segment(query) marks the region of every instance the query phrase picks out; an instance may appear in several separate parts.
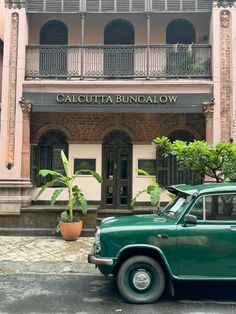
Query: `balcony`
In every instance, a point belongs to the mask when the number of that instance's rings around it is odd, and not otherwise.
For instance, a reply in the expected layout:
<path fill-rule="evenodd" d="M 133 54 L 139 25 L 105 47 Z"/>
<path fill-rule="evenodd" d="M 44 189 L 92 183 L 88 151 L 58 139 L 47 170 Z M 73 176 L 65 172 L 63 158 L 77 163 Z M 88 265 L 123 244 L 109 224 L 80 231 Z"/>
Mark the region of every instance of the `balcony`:
<path fill-rule="evenodd" d="M 211 45 L 184 45 L 176 44 L 174 45 L 152 45 L 148 46 L 144 45 L 102 46 L 60 46 L 56 45 L 52 46 L 45 45 L 29 46 L 26 47 L 26 67 L 25 78 L 28 79 L 124 79 L 165 79 L 171 78 L 175 79 L 182 78 L 189 78 L 194 79 L 201 78 L 210 79 L 212 75 L 211 64 Z"/>

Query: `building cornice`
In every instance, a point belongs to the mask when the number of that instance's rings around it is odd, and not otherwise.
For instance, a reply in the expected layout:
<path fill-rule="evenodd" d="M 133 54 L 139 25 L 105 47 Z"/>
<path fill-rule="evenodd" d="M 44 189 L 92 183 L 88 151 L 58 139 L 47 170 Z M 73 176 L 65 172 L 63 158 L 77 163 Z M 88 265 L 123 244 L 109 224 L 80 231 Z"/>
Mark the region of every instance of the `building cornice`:
<path fill-rule="evenodd" d="M 25 8 L 26 2 L 26 0 L 5 0 L 5 7 L 9 9 L 18 9 Z"/>
<path fill-rule="evenodd" d="M 236 0 L 217 0 L 216 3 L 217 1 L 217 6 L 220 7 L 226 8 L 229 7 L 236 7 Z"/>

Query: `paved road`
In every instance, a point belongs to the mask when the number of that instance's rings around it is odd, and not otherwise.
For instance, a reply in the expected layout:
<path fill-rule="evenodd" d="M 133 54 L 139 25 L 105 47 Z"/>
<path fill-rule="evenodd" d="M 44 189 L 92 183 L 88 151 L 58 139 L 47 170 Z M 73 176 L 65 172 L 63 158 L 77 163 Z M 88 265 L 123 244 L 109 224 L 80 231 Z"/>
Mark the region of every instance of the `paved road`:
<path fill-rule="evenodd" d="M 45 274 L 5 274 L 0 275 L 0 313 L 3 314 L 64 314 L 88 314 L 92 313 L 101 314 L 119 313 L 136 314 L 170 314 L 211 314 L 236 314 L 236 283 L 224 285 L 216 283 L 210 285 L 202 284 L 195 285 L 188 283 L 187 285 L 179 287 L 177 297 L 174 298 L 165 296 L 158 302 L 150 305 L 134 305 L 125 303 L 118 293 L 116 286 L 115 281 L 100 275 L 94 275 L 73 273 L 75 274 L 56 274 L 51 275 Z"/>

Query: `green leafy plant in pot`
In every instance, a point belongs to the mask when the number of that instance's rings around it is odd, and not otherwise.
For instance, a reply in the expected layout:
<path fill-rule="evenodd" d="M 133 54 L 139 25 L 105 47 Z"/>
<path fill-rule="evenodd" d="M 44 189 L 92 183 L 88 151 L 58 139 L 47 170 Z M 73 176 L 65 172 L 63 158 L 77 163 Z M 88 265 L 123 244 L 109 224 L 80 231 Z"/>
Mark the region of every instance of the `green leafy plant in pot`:
<path fill-rule="evenodd" d="M 43 169 L 39 171 L 39 175 L 43 177 L 50 175 L 52 176 L 52 180 L 43 185 L 40 190 L 36 197 L 36 199 L 46 190 L 44 189 L 51 187 L 56 185 L 54 184 L 60 184 L 60 187 L 55 190 L 51 197 L 50 205 L 54 205 L 57 199 L 62 192 L 66 190 L 68 194 L 68 200 L 67 205 L 68 209 L 62 212 L 59 219 L 59 223 L 56 229 L 61 232 L 62 236 L 65 240 L 76 240 L 79 236 L 82 230 L 82 222 L 79 218 L 74 212 L 75 206 L 79 206 L 83 214 L 87 214 L 88 206 L 87 201 L 84 196 L 82 191 L 74 181 L 81 175 L 86 174 L 92 175 L 100 184 L 102 182 L 102 178 L 97 172 L 86 169 L 77 170 L 73 176 L 70 172 L 68 160 L 63 151 L 61 151 L 61 157 L 63 164 L 65 174 L 64 175 L 58 172 L 51 170 L 47 169 Z"/>

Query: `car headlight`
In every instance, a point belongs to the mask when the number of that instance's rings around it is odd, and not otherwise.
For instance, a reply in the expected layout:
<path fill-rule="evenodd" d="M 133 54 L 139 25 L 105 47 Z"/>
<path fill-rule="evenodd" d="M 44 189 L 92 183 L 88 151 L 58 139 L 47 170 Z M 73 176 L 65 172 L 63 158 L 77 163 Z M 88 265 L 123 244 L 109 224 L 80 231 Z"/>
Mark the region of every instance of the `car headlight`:
<path fill-rule="evenodd" d="M 97 227 L 97 230 L 95 234 L 95 253 L 99 254 L 101 251 L 100 236 L 100 229 L 101 228 Z"/>

